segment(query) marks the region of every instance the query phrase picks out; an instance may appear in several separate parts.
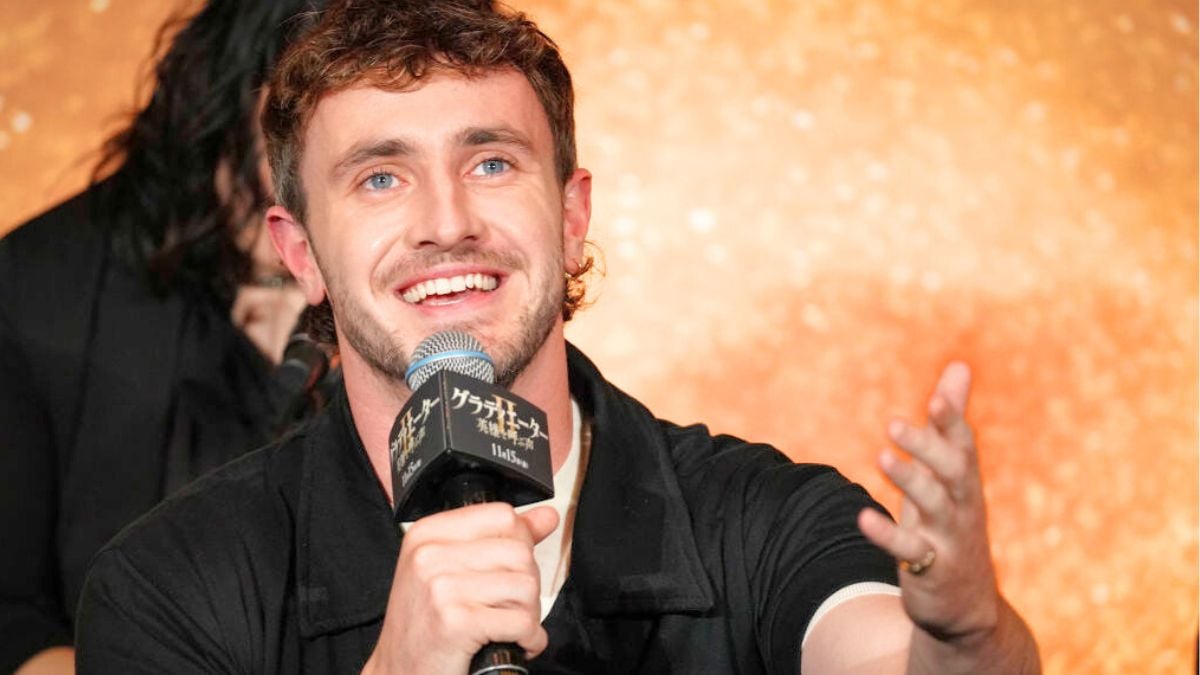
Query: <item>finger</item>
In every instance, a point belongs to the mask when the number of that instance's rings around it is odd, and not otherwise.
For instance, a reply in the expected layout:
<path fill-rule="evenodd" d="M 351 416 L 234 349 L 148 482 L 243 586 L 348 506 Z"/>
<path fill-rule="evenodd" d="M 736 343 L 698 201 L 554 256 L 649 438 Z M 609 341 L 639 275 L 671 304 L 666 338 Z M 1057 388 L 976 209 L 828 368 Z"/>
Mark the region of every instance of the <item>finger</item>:
<path fill-rule="evenodd" d="M 548 634 L 539 624 L 539 630 L 531 636 L 529 640 L 525 641 L 518 641 L 519 645 L 525 648 L 526 652 L 526 660 L 531 661 L 537 657 L 548 645 Z"/>
<path fill-rule="evenodd" d="M 900 489 L 919 511 L 923 521 L 938 524 L 944 523 L 950 518 L 954 507 L 944 485 L 925 470 L 913 463 L 903 462 L 889 451 L 885 450 L 880 453 L 878 461 L 881 469 L 893 484 Z"/>
<path fill-rule="evenodd" d="M 961 361 L 955 361 L 948 364 L 944 369 L 935 388 L 935 394 L 944 397 L 950 406 L 961 413 L 965 413 L 968 404 L 971 381 L 971 373 L 969 367 Z"/>
<path fill-rule="evenodd" d="M 969 476 L 973 461 L 971 454 L 950 444 L 933 429 L 928 427 L 916 428 L 902 421 L 896 420 L 889 424 L 888 433 L 892 441 L 928 469 L 941 481 L 945 483 L 953 495 L 958 496 L 964 493 L 964 482 Z"/>
<path fill-rule="evenodd" d="M 525 649 L 527 659 L 532 660 L 548 646 L 548 635 L 540 623 L 540 613 L 535 615 L 523 610 L 484 608 L 479 611 L 479 618 L 486 628 L 486 642 L 513 642 Z"/>
<path fill-rule="evenodd" d="M 524 520 L 534 542 L 541 542 L 557 528 L 560 519 L 558 513 L 553 507 L 547 505 L 536 507 L 519 515 Z"/>
<path fill-rule="evenodd" d="M 920 525 L 921 517 L 920 512 L 917 508 L 909 499 L 901 499 L 900 517 L 896 521 L 902 527 L 914 528 Z"/>
<path fill-rule="evenodd" d="M 954 407 L 942 393 L 935 393 L 929 401 L 928 410 L 930 424 L 951 444 L 973 453 L 975 448 L 973 432 L 962 410 Z"/>
<path fill-rule="evenodd" d="M 512 506 L 499 502 L 472 505 L 429 515 L 414 522 L 405 535 L 405 539 L 411 541 L 413 545 L 430 541 L 470 541 L 492 537 L 509 537 L 528 541 L 532 546 L 533 540 L 528 523 L 516 513 Z"/>
<path fill-rule="evenodd" d="M 528 658 L 532 659 L 548 646 L 548 637 L 539 620 L 540 614 L 526 608 L 470 607 L 456 606 L 448 609 L 444 614 L 443 630 L 445 635 L 462 637 L 475 642 L 468 647 L 473 655 L 488 643 L 513 642 L 525 649 Z"/>
<path fill-rule="evenodd" d="M 858 520 L 859 529 L 868 540 L 898 560 L 916 561 L 921 559 L 933 548 L 923 537 L 909 529 L 901 527 L 875 509 L 865 508 L 859 513 Z"/>
<path fill-rule="evenodd" d="M 480 573 L 476 572 L 441 574 L 428 581 L 428 592 L 433 608 L 451 608 L 456 607 L 521 609 L 540 615 L 540 580 L 536 574 L 501 571 Z"/>
<path fill-rule="evenodd" d="M 415 573 L 422 576 L 431 576 L 442 573 L 481 572 L 506 571 L 538 574 L 532 546 L 517 539 L 492 537 L 468 542 L 425 542 L 418 544 L 410 554 Z"/>

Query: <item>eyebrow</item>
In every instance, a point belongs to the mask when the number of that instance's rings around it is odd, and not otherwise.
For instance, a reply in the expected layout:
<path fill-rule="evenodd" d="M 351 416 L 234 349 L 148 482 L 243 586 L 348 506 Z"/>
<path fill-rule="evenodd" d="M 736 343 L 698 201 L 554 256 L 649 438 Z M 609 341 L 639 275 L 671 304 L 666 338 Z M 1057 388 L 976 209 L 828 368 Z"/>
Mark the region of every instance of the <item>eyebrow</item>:
<path fill-rule="evenodd" d="M 335 179 L 348 172 L 356 167 L 375 159 L 385 157 L 398 157 L 414 155 L 416 151 L 412 144 L 402 139 L 396 138 L 373 140 L 366 141 L 353 145 L 332 168 L 331 174 Z"/>
<path fill-rule="evenodd" d="M 420 153 L 412 143 L 400 138 L 391 138 L 365 141 L 353 145 L 334 165 L 330 174 L 335 180 L 359 166 L 379 158 L 387 158 L 412 156 Z M 509 126 L 495 127 L 468 127 L 457 133 L 454 138 L 454 143 L 459 146 L 470 147 L 494 144 L 507 145 L 529 154 L 533 154 L 533 142 L 525 135 Z"/>
<path fill-rule="evenodd" d="M 469 127 L 459 132 L 455 138 L 456 144 L 469 147 L 493 144 L 509 145 L 528 153 L 533 153 L 533 143 L 528 137 L 515 129 L 507 126 L 499 126 L 495 127 Z"/>

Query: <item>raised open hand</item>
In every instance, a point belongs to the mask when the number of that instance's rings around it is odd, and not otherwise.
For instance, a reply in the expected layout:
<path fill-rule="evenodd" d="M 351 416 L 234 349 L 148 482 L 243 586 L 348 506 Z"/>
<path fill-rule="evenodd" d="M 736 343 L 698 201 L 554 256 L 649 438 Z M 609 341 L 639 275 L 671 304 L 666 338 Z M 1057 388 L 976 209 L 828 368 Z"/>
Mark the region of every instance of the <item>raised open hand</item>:
<path fill-rule="evenodd" d="M 898 524 L 873 510 L 863 510 L 858 523 L 865 536 L 900 561 L 902 597 L 905 610 L 916 625 L 939 640 L 949 641 L 987 633 L 995 626 L 1002 602 L 998 591 L 989 546 L 985 503 L 973 431 L 965 419 L 971 376 L 967 365 L 955 362 L 945 368 L 930 399 L 927 424 L 920 427 L 898 420 L 890 423 L 888 433 L 894 443 L 912 456 L 913 462 L 903 461 L 890 450 L 880 452 L 879 467 L 905 495 Z"/>

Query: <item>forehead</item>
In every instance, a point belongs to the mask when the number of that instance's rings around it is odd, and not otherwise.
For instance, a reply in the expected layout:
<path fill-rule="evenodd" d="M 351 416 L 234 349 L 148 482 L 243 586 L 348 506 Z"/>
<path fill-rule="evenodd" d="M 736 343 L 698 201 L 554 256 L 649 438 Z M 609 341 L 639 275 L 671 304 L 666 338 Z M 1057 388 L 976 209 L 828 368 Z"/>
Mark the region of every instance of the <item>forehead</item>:
<path fill-rule="evenodd" d="M 526 77 L 517 70 L 505 69 L 469 76 L 450 71 L 437 72 L 402 90 L 383 89 L 369 84 L 357 85 L 326 96 L 317 104 L 305 131 L 304 161 L 336 161 L 336 157 L 355 145 L 371 140 L 402 139 L 421 150 L 432 150 L 443 146 L 466 128 L 510 127 L 524 135 L 538 153 L 551 151 L 551 132 L 544 108 Z"/>

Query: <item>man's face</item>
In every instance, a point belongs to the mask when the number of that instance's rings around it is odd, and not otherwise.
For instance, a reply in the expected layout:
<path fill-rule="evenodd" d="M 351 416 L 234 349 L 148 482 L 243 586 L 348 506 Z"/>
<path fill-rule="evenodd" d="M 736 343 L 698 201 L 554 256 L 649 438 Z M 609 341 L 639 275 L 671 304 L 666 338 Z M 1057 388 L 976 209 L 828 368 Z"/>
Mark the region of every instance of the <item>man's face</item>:
<path fill-rule="evenodd" d="M 498 70 L 471 80 L 455 74 L 435 74 L 410 91 L 396 92 L 361 86 L 328 96 L 319 103 L 306 129 L 300 173 L 307 200 L 307 257 L 317 265 L 290 265 L 312 301 L 327 292 L 336 316 L 341 350 L 353 349 L 374 371 L 401 383 L 410 355 L 420 341 L 437 330 L 462 330 L 478 337 L 497 365 L 497 381 L 507 386 L 535 355 L 561 318 L 565 265 L 579 260 L 590 208 L 590 176 L 578 170 L 564 188 L 557 179 L 551 131 L 544 110 L 526 78 L 517 71 Z"/>

